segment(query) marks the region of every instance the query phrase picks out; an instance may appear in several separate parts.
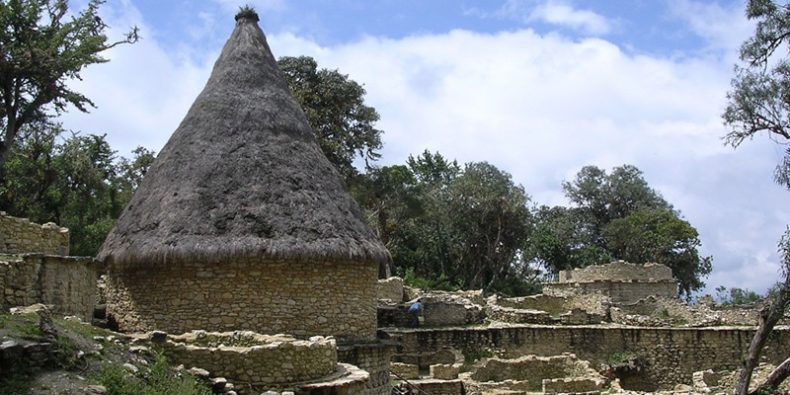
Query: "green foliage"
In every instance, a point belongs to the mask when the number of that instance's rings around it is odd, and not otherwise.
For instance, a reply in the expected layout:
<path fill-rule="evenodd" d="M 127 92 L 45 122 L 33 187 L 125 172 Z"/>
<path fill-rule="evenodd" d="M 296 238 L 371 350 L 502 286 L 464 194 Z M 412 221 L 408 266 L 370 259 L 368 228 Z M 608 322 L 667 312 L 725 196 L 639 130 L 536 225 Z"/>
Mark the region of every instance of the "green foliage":
<path fill-rule="evenodd" d="M 324 154 L 349 181 L 358 173 L 352 164 L 356 157 L 363 158 L 366 164 L 379 158 L 378 150 L 382 148 L 381 137 L 382 131 L 373 126 L 379 119 L 379 115 L 373 107 L 365 105 L 364 100 L 365 91 L 362 86 L 337 70 L 319 69 L 315 60 L 310 57 L 283 57 L 278 60 L 278 64 L 286 79 L 296 100 L 301 106 Z"/>
<path fill-rule="evenodd" d="M 92 379 L 107 388 L 107 395 L 211 395 L 210 387 L 201 384 L 192 376 L 183 372 L 176 372 L 172 369 L 163 355 L 159 354 L 149 370 L 142 369 L 136 376 L 132 374 L 122 366 L 111 364 L 104 366 L 100 373 Z"/>
<path fill-rule="evenodd" d="M 638 357 L 635 353 L 627 351 L 621 352 L 616 352 L 609 355 L 608 360 L 609 364 L 614 365 L 628 364 L 638 359 Z"/>
<path fill-rule="evenodd" d="M 659 193 L 650 187 L 639 169 L 629 164 L 612 169 L 611 173 L 594 166 L 585 166 L 571 182 L 562 182 L 565 193 L 573 207 L 538 207 L 534 213 L 534 230 L 524 254 L 525 260 L 536 262 L 553 274 L 563 270 L 610 262 L 614 259 L 621 259 L 635 263 L 657 262 L 669 266 L 678 280 L 683 294 L 689 296 L 691 292 L 704 286 L 702 279 L 711 272 L 711 257 L 699 257 L 698 250 L 700 243 L 696 229 L 683 219 Z"/>
<path fill-rule="evenodd" d="M 154 152 L 141 147 L 136 148 L 133 159 L 118 158 L 115 151 L 111 149 L 105 135 L 72 135 L 58 144 L 63 132 L 59 125 L 43 120 L 26 126 L 27 137 L 18 139 L 0 173 L 7 175 L 0 182 L 0 209 L 14 215 L 28 218 L 37 223 L 53 222 L 70 229 L 71 255 L 94 256 L 153 160 Z"/>
<path fill-rule="evenodd" d="M 7 154 L 23 127 L 41 117 L 47 110 L 64 111 L 69 104 L 84 112 L 93 104 L 87 97 L 72 89 L 67 82 L 80 79 L 81 70 L 88 65 L 106 62 L 101 53 L 120 44 L 137 42 L 138 36 L 136 27 L 131 30 L 124 39 L 110 43 L 104 33 L 107 27 L 98 15 L 98 9 L 105 2 L 101 0 L 90 0 L 85 9 L 77 13 L 69 12 L 67 1 L 60 0 L 8 0 L 0 3 L 0 94 L 0 166 L 5 162 Z"/>
<path fill-rule="evenodd" d="M 615 257 L 636 263 L 655 262 L 663 264 L 671 268 L 674 277 L 678 280 L 681 293 L 689 298 L 691 292 L 703 288 L 704 282 L 700 279 L 707 276 L 712 271 L 712 257 L 700 257 L 698 250 L 701 244 L 696 230 L 686 221 L 681 219 L 672 211 L 657 209 L 648 209 L 631 213 L 625 217 L 612 220 L 605 228 L 603 233 L 609 251 Z"/>
<path fill-rule="evenodd" d="M 536 290 L 534 272 L 520 258 L 531 228 L 528 198 L 522 187 L 513 183 L 510 175 L 485 162 L 468 163 L 462 168 L 454 161 L 447 160 L 441 154 L 426 152 L 416 157 L 410 156 L 406 164 L 371 169 L 355 182 L 354 195 L 392 254 L 396 273 L 404 276 L 408 284 L 431 289 L 482 289 L 512 294 L 530 293 Z"/>
<path fill-rule="evenodd" d="M 728 289 L 724 286 L 720 286 L 715 289 L 717 298 L 722 305 L 750 305 L 761 301 L 765 298 L 755 292 L 747 289 L 743 289 L 735 287 Z"/>
<path fill-rule="evenodd" d="M 757 21 L 755 34 L 743 43 L 740 53 L 740 58 L 743 63 L 735 66 L 735 76 L 731 82 L 731 90 L 727 93 L 728 104 L 722 116 L 725 124 L 730 129 L 725 138 L 726 143 L 736 147 L 746 140 L 760 133 L 764 133 L 780 142 L 787 142 L 790 138 L 790 63 L 786 57 L 790 32 L 790 7 L 780 6 L 770 0 L 749 0 L 747 8 L 747 16 Z M 777 167 L 774 180 L 790 189 L 790 148 L 786 148 L 784 157 Z"/>

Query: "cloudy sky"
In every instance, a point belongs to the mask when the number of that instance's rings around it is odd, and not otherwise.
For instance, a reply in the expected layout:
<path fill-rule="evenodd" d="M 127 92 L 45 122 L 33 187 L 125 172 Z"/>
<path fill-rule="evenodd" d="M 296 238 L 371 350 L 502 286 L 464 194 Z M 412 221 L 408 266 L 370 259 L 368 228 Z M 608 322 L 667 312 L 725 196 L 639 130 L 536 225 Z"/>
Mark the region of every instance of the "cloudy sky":
<path fill-rule="evenodd" d="M 704 253 L 714 256 L 714 271 L 707 280 L 709 291 L 719 285 L 745 287 L 762 292 L 778 279 L 776 241 L 790 220 L 786 192 L 772 182 L 772 171 L 785 149 L 762 135 L 734 150 L 721 143 L 725 130 L 720 119 L 740 43 L 752 33 L 753 25 L 744 18 L 744 0 L 697 1 L 689 0 L 614 0 L 605 2 L 573 0 L 251 0 L 110 0 L 101 11 L 117 38 L 130 26 L 139 25 L 143 39 L 137 45 L 114 48 L 108 55 L 111 62 L 87 68 L 78 87 L 99 106 L 88 115 L 73 111 L 63 117 L 65 127 L 87 133 L 107 133 L 111 145 L 126 157 L 138 144 L 159 151 L 205 83 L 222 45 L 232 30 L 239 5 L 247 2 L 256 8 L 275 56 L 312 55 L 322 67 L 338 69 L 366 87 L 366 101 L 381 113 L 379 127 L 385 131 L 382 164 L 402 163 L 408 156 L 428 149 L 462 161 L 487 161 L 511 173 L 538 204 L 565 204 L 560 182 L 571 178 L 582 166 L 590 164 L 606 168 L 630 163 L 642 169 L 648 182 L 665 196 L 700 233 Z"/>

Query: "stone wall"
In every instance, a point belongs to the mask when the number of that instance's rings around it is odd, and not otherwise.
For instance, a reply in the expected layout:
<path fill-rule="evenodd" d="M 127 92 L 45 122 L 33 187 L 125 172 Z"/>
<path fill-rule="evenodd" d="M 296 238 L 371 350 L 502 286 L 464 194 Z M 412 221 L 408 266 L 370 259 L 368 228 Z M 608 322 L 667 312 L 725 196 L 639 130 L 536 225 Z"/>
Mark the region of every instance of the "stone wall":
<path fill-rule="evenodd" d="M 337 356 L 339 361 L 356 366 L 369 373 L 369 379 L 363 392 L 364 395 L 388 395 L 391 393 L 390 376 L 390 362 L 391 356 L 394 351 L 394 344 L 377 341 L 379 342 L 363 343 L 340 346 L 337 351 Z"/>
<path fill-rule="evenodd" d="M 691 384 L 693 372 L 709 369 L 716 371 L 737 369 L 744 357 L 754 331 L 749 329 L 728 327 L 714 328 L 622 328 L 595 326 L 516 326 L 497 328 L 431 329 L 410 330 L 406 329 L 388 330 L 392 337 L 402 342 L 393 360 L 400 360 L 400 356 L 424 355 L 418 361 L 430 361 L 428 354 L 450 348 L 472 353 L 487 349 L 499 350 L 502 357 L 517 357 L 531 354 L 545 356 L 557 355 L 568 352 L 576 354 L 580 359 L 589 360 L 593 365 L 609 363 L 616 354 L 629 353 L 635 355 L 643 365 L 642 376 L 639 381 L 642 390 L 668 389 L 679 383 Z M 765 356 L 767 362 L 778 364 L 790 354 L 790 329 L 778 329 L 773 332 L 766 345 Z"/>
<path fill-rule="evenodd" d="M 121 271 L 114 267 L 108 267 L 106 296 L 108 316 L 117 323 L 121 331 L 147 331 L 157 329 L 172 333 L 180 333 L 200 329 L 215 331 L 249 330 L 265 334 L 287 333 L 298 336 L 333 335 L 341 340 L 374 339 L 376 330 L 376 310 L 375 287 L 377 276 L 377 264 L 346 264 L 319 262 L 266 262 L 242 261 L 210 265 L 193 264 L 163 265 L 147 268 L 127 268 Z"/>
<path fill-rule="evenodd" d="M 571 354 L 543 357 L 532 355 L 512 359 L 490 358 L 476 365 L 469 376 L 470 379 L 479 382 L 493 381 L 498 382 L 509 380 L 524 381 L 529 392 L 540 392 L 543 387 L 543 380 L 548 379 L 575 378 L 589 378 L 596 383 L 586 388 L 580 388 L 577 392 L 583 392 L 599 390 L 606 380 L 593 369 L 587 361 L 581 361 Z"/>
<path fill-rule="evenodd" d="M 402 302 L 404 298 L 404 293 L 403 280 L 398 277 L 388 277 L 390 278 L 378 280 L 376 287 L 376 297 L 380 300 L 390 300 L 396 303 Z"/>
<path fill-rule="evenodd" d="M 643 265 L 627 263 L 623 261 L 617 261 L 609 264 L 588 266 L 584 268 L 570 270 L 560 271 L 559 276 L 559 282 L 564 283 L 579 283 L 599 281 L 624 281 L 628 282 L 633 281 L 647 282 L 664 281 L 675 281 L 672 276 L 671 269 L 667 266 L 655 263 L 648 263 Z"/>
<path fill-rule="evenodd" d="M 521 297 L 501 298 L 493 298 L 489 299 L 489 305 L 496 305 L 515 309 L 536 310 L 544 311 L 555 317 L 573 310 L 578 309 L 584 310 L 590 313 L 602 316 L 606 316 L 611 301 L 607 296 L 597 293 L 583 295 L 571 294 L 565 296 L 542 294 Z"/>
<path fill-rule="evenodd" d="M 7 254 L 16 254 L 33 253 L 65 256 L 69 254 L 69 234 L 68 229 L 60 227 L 53 223 L 49 223 L 42 225 L 30 222 L 28 219 L 9 216 L 4 212 L 0 212 L 0 253 Z"/>
<path fill-rule="evenodd" d="M 52 256 L 28 254 L 26 255 L 0 255 L 0 284 L 3 290 L 0 306 L 5 309 L 17 306 L 25 306 L 37 303 L 51 305 L 54 314 L 76 316 L 87 322 L 91 320 L 95 303 L 98 262 L 94 258 Z"/>
<path fill-rule="evenodd" d="M 633 303 L 650 296 L 656 296 L 668 298 L 676 298 L 678 294 L 678 289 L 677 284 L 673 281 L 642 282 L 640 281 L 594 281 L 596 282 L 578 283 L 548 283 L 544 285 L 543 291 L 545 295 L 562 296 L 567 296 L 598 293 L 609 297 L 612 303 L 618 304 L 623 303 Z"/>
<path fill-rule="evenodd" d="M 158 344 L 170 360 L 188 367 L 197 367 L 208 370 L 214 377 L 225 377 L 235 383 L 254 388 L 267 388 L 273 386 L 285 386 L 292 383 L 316 380 L 334 373 L 338 362 L 335 339 L 317 336 L 304 341 L 285 335 L 268 336 L 249 332 L 234 332 L 216 333 L 197 331 L 177 336 L 168 336 L 166 340 Z"/>

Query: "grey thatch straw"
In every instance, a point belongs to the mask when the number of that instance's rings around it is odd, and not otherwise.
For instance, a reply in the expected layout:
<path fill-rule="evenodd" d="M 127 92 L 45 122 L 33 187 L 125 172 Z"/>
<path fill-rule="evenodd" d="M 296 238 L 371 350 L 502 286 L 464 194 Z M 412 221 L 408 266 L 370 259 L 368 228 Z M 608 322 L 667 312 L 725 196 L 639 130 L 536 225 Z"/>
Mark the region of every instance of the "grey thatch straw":
<path fill-rule="evenodd" d="M 221 263 L 240 258 L 284 261 L 381 263 L 390 259 L 389 253 L 367 225 L 338 173 L 320 150 L 304 114 L 292 96 L 253 14 L 237 16 L 236 27 L 217 61 L 207 84 L 153 164 L 127 207 L 103 244 L 99 258 L 118 267 L 179 263 Z"/>

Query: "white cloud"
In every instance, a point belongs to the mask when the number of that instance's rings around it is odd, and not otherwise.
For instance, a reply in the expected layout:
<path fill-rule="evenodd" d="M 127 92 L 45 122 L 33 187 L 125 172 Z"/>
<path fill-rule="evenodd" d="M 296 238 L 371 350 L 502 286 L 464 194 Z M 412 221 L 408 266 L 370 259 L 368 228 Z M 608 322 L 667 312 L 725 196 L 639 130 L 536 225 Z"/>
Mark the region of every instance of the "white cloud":
<path fill-rule="evenodd" d="M 786 202 L 786 193 L 771 182 L 771 173 L 780 153 L 770 140 L 756 139 L 735 151 L 722 145 L 721 137 L 725 132 L 720 120 L 732 66 L 718 57 L 686 57 L 680 60 L 630 54 L 603 39 L 572 40 L 557 34 L 540 35 L 531 30 L 484 34 L 459 30 L 443 34 L 412 36 L 397 40 L 375 37 L 330 47 L 293 34 L 268 35 L 275 55 L 313 55 L 322 67 L 337 68 L 365 86 L 368 92 L 367 102 L 379 110 L 384 137 L 383 164 L 402 163 L 407 156 L 428 149 L 462 161 L 488 161 L 513 174 L 539 204 L 564 204 L 559 184 L 588 163 L 608 168 L 630 162 L 644 171 L 649 183 L 659 189 L 700 231 L 705 253 L 714 255 L 714 273 L 708 281 L 712 287 L 721 284 L 763 290 L 775 281 L 776 240 L 790 219 L 790 213 L 776 209 Z M 199 60 L 163 50 L 154 39 L 113 50 L 111 63 L 90 67 L 80 88 L 101 107 L 88 116 L 71 113 L 66 119 L 67 126 L 108 133 L 112 144 L 124 153 L 140 144 L 159 150 L 202 87 L 219 48 Z"/>
<path fill-rule="evenodd" d="M 699 2 L 691 0 L 670 0 L 669 8 L 675 17 L 686 22 L 691 31 L 706 41 L 711 49 L 726 51 L 730 58 L 734 60 L 736 53 L 744 39 L 754 31 L 754 23 L 745 18 L 744 4 L 740 2 L 733 2 L 728 8 L 717 3 L 705 2 Z"/>
<path fill-rule="evenodd" d="M 567 27 L 576 30 L 595 35 L 603 35 L 609 33 L 611 29 L 611 24 L 606 18 L 592 11 L 576 9 L 569 5 L 558 1 L 549 0 L 545 3 L 538 6 L 529 14 L 529 19 L 539 20 L 551 24 Z M 508 3 L 511 3 L 518 0 L 509 0 Z"/>
<path fill-rule="evenodd" d="M 603 16 L 591 10 L 579 9 L 562 0 L 546 0 L 538 3 L 532 0 L 506 0 L 503 5 L 494 11 L 487 11 L 475 7 L 466 9 L 465 14 L 485 18 L 506 18 L 516 20 L 526 24 L 537 21 L 595 36 L 609 34 L 612 29 L 612 22 Z"/>

